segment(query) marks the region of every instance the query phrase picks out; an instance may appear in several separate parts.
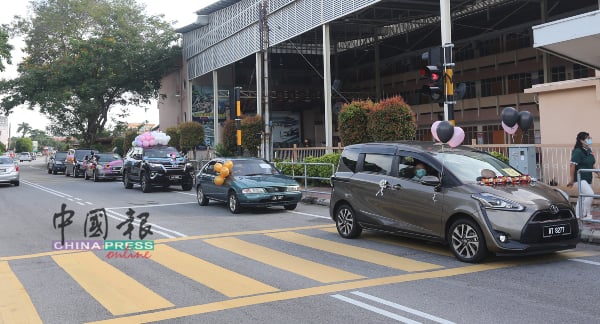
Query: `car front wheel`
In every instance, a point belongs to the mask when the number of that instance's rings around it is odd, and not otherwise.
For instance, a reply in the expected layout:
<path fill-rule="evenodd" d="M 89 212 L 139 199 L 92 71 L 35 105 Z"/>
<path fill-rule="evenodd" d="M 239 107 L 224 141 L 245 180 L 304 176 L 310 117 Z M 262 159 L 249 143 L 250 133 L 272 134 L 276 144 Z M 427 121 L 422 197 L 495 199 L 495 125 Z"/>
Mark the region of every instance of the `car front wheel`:
<path fill-rule="evenodd" d="M 448 243 L 455 257 L 461 261 L 471 263 L 477 262 L 485 258 L 488 253 L 486 243 L 481 230 L 477 224 L 473 220 L 464 218 L 455 221 L 451 226 L 449 230 Z"/>
<path fill-rule="evenodd" d="M 147 193 L 151 192 L 152 189 L 151 180 L 148 172 L 144 172 L 141 176 L 141 186 L 142 192 Z"/>
<path fill-rule="evenodd" d="M 133 183 L 130 181 L 129 176 L 127 171 L 124 171 L 123 174 L 123 182 L 124 186 L 126 189 L 130 189 L 133 188 Z"/>
<path fill-rule="evenodd" d="M 292 204 L 288 205 L 284 205 L 284 209 L 287 210 L 292 210 L 296 209 L 297 205 L 298 204 Z"/>
<path fill-rule="evenodd" d="M 336 227 L 340 236 L 349 239 L 358 237 L 362 233 L 362 228 L 356 219 L 356 217 L 352 207 L 347 204 L 344 204 L 337 208 L 335 216 Z"/>
<path fill-rule="evenodd" d="M 209 201 L 209 199 L 204 195 L 202 187 L 199 184 L 197 187 L 197 199 L 198 203 L 200 206 L 204 206 L 208 205 Z"/>
<path fill-rule="evenodd" d="M 235 214 L 239 214 L 241 211 L 241 207 L 237 196 L 235 192 L 231 191 L 229 194 L 228 199 L 228 206 L 231 213 Z"/>

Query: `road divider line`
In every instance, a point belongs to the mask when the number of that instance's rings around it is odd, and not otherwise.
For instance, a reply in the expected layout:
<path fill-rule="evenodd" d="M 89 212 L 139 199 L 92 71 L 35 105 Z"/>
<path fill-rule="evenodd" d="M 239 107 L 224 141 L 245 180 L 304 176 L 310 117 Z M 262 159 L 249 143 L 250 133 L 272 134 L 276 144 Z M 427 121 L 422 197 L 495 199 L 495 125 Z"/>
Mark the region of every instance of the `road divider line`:
<path fill-rule="evenodd" d="M 327 216 L 318 215 L 314 214 L 307 213 L 295 211 L 288 211 L 288 212 L 296 214 L 308 216 L 317 218 L 321 218 L 331 220 L 331 218 Z"/>
<path fill-rule="evenodd" d="M 2 290 L 0 294 L 0 323 L 43 323 L 30 297 L 27 293 L 21 282 L 11 269 L 8 262 L 2 261 L 0 263 L 0 286 Z"/>
<path fill-rule="evenodd" d="M 409 324 L 421 324 L 421 322 L 415 321 L 397 314 L 388 311 L 368 304 L 359 301 L 351 298 L 346 297 L 342 295 L 337 294 L 331 296 L 337 299 L 351 304 L 362 308 L 370 311 L 401 322 Z"/>
<path fill-rule="evenodd" d="M 153 223 L 146 223 L 152 225 L 153 228 L 157 228 L 162 230 L 168 232 L 172 233 L 181 237 L 185 237 L 186 235 L 177 231 L 166 228 Z M 110 213 L 123 218 L 127 218 L 127 216 L 121 214 L 111 210 L 110 209 Z M 136 226 L 139 226 L 140 222 L 139 220 L 135 220 Z"/>
<path fill-rule="evenodd" d="M 438 323 L 445 324 L 455 324 L 454 322 L 423 312 L 412 308 L 395 303 L 381 298 L 357 291 L 353 291 L 352 294 L 359 296 L 364 298 L 387 306 L 409 313 L 425 318 Z"/>
<path fill-rule="evenodd" d="M 600 266 L 600 262 L 596 262 L 583 259 L 569 259 L 570 261 L 574 261 L 584 263 L 593 265 Z"/>
<path fill-rule="evenodd" d="M 361 279 L 365 277 L 359 275 L 298 257 L 272 249 L 231 237 L 224 238 L 207 239 L 203 241 L 219 248 L 220 248 L 268 265 L 323 283 L 328 283 Z"/>
<path fill-rule="evenodd" d="M 172 203 L 164 204 L 144 205 L 137 205 L 121 207 L 116 207 L 104 208 L 107 210 L 111 210 L 135 208 L 144 208 L 161 207 L 165 207 L 178 205 L 193 204 L 197 204 L 196 200 L 195 202 Z"/>
<path fill-rule="evenodd" d="M 231 298 L 279 291 L 279 289 L 263 283 L 259 281 L 201 259 L 192 255 L 185 253 L 166 245 L 155 245 L 151 260 L 156 262 L 172 270 Z"/>
<path fill-rule="evenodd" d="M 369 249 L 350 245 L 313 237 L 293 232 L 282 232 L 278 233 L 264 234 L 270 237 L 319 250 L 351 258 L 362 261 L 384 266 L 391 268 L 409 272 L 426 271 L 443 268 L 442 266 L 430 263 L 415 260 Z"/>
<path fill-rule="evenodd" d="M 53 260 L 66 272 L 86 291 L 109 311 L 112 315 L 121 315 L 160 309 L 175 306 L 171 302 L 157 294 L 134 279 L 130 277 L 113 266 L 97 257 L 93 252 L 83 252 L 81 253 L 52 256 Z"/>
<path fill-rule="evenodd" d="M 26 184 L 37 188 L 41 190 L 46 191 L 51 193 L 55 193 L 65 197 L 73 197 L 72 195 L 62 192 L 43 186 L 39 184 L 35 183 L 26 180 L 22 180 L 20 181 Z"/>

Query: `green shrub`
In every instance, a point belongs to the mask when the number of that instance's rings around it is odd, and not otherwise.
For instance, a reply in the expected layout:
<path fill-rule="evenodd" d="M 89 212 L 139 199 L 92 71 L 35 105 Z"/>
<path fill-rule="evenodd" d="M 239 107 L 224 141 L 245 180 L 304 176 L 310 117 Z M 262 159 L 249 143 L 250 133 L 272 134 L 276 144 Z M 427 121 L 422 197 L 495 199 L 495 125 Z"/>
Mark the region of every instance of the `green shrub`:
<path fill-rule="evenodd" d="M 171 127 L 170 127 L 165 130 L 165 134 L 169 136 L 170 138 L 168 145 L 174 147 L 178 150 L 181 150 L 180 139 L 180 130 L 178 126 L 173 126 Z"/>
<path fill-rule="evenodd" d="M 344 146 L 360 143 L 364 143 L 369 141 L 369 135 L 365 130 L 365 125 L 367 125 L 369 112 L 371 111 L 374 105 L 372 101 L 368 100 L 369 101 L 352 101 L 351 103 L 343 105 L 338 117 L 338 126 L 340 138 Z"/>
<path fill-rule="evenodd" d="M 229 156 L 237 155 L 237 138 L 236 121 L 232 119 L 229 119 L 224 122 L 221 136 L 222 138 L 223 152 L 227 152 L 231 154 Z"/>
<path fill-rule="evenodd" d="M 491 151 L 493 152 L 489 152 L 489 154 L 502 161 L 508 164 L 509 162 L 509 158 L 505 156 L 505 155 L 501 153 L 496 151 Z"/>
<path fill-rule="evenodd" d="M 214 151 L 217 157 L 230 157 L 234 155 L 234 152 L 230 151 L 226 146 L 221 143 L 219 143 L 214 147 Z"/>
<path fill-rule="evenodd" d="M 330 184 L 330 178 L 337 168 L 341 154 L 342 153 L 331 153 L 318 157 L 306 157 L 304 160 L 305 163 L 333 163 L 333 168 L 329 165 L 307 165 L 307 171 L 308 177 L 313 177 L 326 178 L 324 179 L 309 179 L 309 182 L 314 185 L 325 184 Z"/>
<path fill-rule="evenodd" d="M 416 125 L 415 116 L 409 105 L 400 97 L 396 96 L 383 100 L 376 104 L 373 110 L 369 115 L 367 126 L 367 130 L 372 141 L 384 141 L 411 140 L 415 138 L 416 132 Z"/>
<path fill-rule="evenodd" d="M 304 169 L 302 164 L 290 164 L 291 160 L 286 160 L 284 161 L 276 161 L 275 164 L 278 169 L 282 171 L 283 174 L 291 176 L 293 175 L 296 176 L 300 176 L 304 175 Z M 282 163 L 282 162 L 286 162 L 287 163 Z M 293 173 L 292 171 L 293 168 Z"/>
<path fill-rule="evenodd" d="M 242 145 L 248 154 L 254 157 L 258 156 L 258 148 L 261 144 L 261 139 L 258 135 L 262 132 L 264 123 L 261 116 L 248 116 L 243 118 L 241 122 L 242 138 Z"/>

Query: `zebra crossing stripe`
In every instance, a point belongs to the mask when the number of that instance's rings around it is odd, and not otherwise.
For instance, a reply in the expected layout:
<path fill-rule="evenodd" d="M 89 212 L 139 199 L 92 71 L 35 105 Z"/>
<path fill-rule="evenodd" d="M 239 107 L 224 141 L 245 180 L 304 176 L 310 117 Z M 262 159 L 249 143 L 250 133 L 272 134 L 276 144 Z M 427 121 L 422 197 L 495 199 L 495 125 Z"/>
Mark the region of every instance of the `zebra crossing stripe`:
<path fill-rule="evenodd" d="M 217 247 L 286 271 L 324 283 L 328 283 L 360 279 L 365 278 L 359 275 L 322 264 L 291 255 L 272 249 L 231 237 L 224 238 L 206 239 L 205 242 Z"/>
<path fill-rule="evenodd" d="M 237 297 L 278 291 L 278 289 L 246 276 L 211 263 L 189 254 L 180 251 L 164 244 L 155 245 L 151 260 L 156 262 L 195 281 L 215 290 L 229 297 Z"/>
<path fill-rule="evenodd" d="M 6 261 L 0 261 L 0 287 L 2 287 L 2 293 L 0 293 L 0 323 L 43 323 L 27 292 Z"/>
<path fill-rule="evenodd" d="M 318 238 L 293 232 L 282 232 L 278 233 L 270 233 L 265 235 L 278 239 L 300 245 L 331 253 L 363 261 L 409 272 L 425 271 L 443 268 L 442 266 L 430 263 L 419 261 L 369 249 Z"/>
<path fill-rule="evenodd" d="M 52 259 L 80 285 L 85 290 L 111 313 L 114 315 L 120 315 L 153 310 L 175 306 L 170 302 L 108 263 L 99 258 L 92 252 L 77 253 L 52 256 Z M 137 263 L 143 260 L 136 260 Z"/>

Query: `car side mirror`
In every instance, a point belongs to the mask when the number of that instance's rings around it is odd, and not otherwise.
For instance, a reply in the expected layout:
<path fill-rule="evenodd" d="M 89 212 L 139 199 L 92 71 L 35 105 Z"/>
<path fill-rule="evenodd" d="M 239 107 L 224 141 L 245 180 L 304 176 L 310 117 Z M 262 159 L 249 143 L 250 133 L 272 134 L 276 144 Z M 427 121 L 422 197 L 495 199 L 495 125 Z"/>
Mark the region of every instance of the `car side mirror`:
<path fill-rule="evenodd" d="M 439 186 L 440 184 L 440 179 L 436 176 L 423 176 L 420 180 L 421 183 L 428 186 Z"/>

